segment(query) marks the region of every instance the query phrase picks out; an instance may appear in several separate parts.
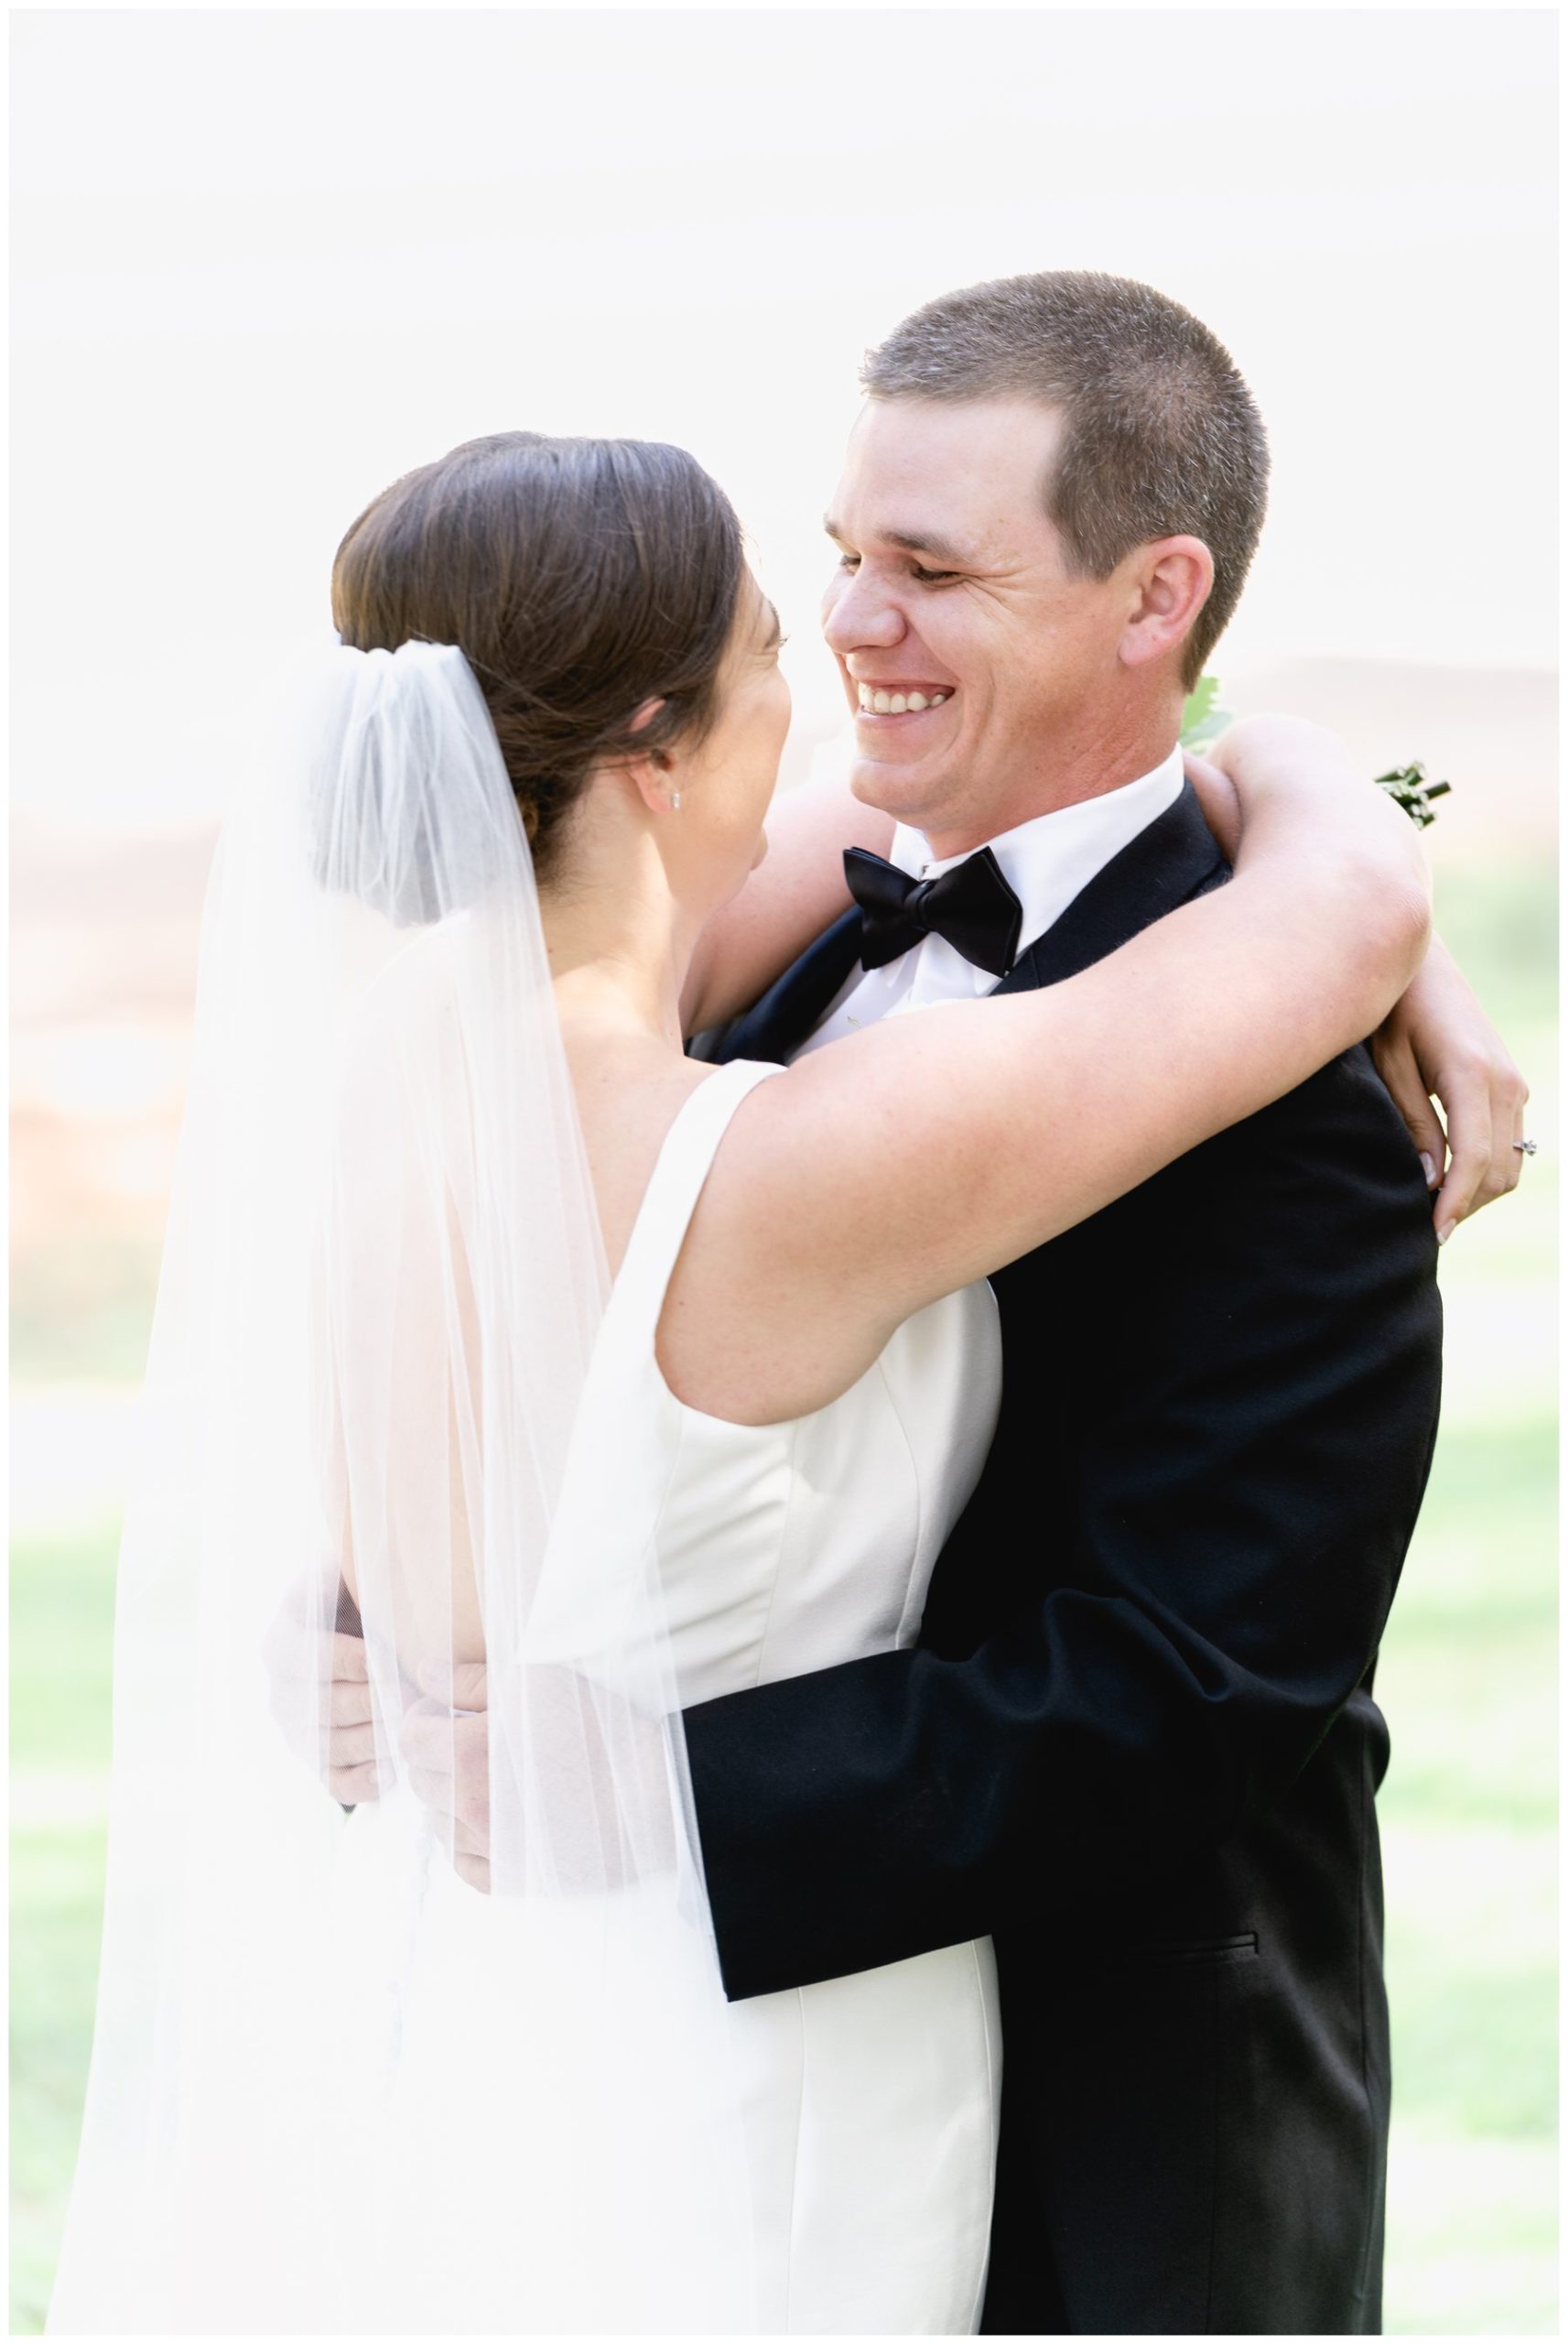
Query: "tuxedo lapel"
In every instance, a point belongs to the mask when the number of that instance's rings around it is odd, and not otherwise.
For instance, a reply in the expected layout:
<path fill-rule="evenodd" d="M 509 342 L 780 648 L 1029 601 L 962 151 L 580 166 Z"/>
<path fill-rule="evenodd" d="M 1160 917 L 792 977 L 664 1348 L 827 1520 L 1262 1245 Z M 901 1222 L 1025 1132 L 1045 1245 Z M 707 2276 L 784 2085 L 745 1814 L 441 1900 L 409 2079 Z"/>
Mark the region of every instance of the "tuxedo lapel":
<path fill-rule="evenodd" d="M 1228 875 L 1223 856 L 1206 823 L 1192 784 L 1184 782 L 1181 797 L 1111 860 L 1067 906 L 1051 928 L 1026 948 L 991 996 L 1045 986 L 1070 978 L 1106 957 L 1157 919 Z"/>
<path fill-rule="evenodd" d="M 750 1011 L 722 1031 L 710 1053 L 726 1062 L 738 1058 L 783 1062 L 810 1035 L 859 962 L 861 916 L 858 906 L 851 906 L 795 961 Z"/>

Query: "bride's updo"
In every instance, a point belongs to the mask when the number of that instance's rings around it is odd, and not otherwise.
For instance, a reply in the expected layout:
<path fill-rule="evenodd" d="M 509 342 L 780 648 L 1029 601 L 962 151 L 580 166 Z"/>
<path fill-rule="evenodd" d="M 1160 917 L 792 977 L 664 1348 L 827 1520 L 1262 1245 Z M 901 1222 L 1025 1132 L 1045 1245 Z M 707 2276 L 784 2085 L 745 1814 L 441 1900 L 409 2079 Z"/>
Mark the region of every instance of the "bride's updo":
<path fill-rule="evenodd" d="M 410 639 L 456 646 L 465 656 L 485 698 L 538 870 L 546 874 L 568 812 L 595 767 L 621 754 L 655 752 L 700 738 L 716 715 L 716 683 L 735 617 L 744 564 L 741 525 L 726 495 L 690 454 L 670 444 L 623 440 L 558 439 L 518 430 L 470 441 L 387 487 L 357 518 L 339 547 L 332 576 L 333 621 L 344 644 L 362 650 L 394 650 Z M 629 727 L 636 710 L 653 697 L 665 704 L 634 736 Z"/>

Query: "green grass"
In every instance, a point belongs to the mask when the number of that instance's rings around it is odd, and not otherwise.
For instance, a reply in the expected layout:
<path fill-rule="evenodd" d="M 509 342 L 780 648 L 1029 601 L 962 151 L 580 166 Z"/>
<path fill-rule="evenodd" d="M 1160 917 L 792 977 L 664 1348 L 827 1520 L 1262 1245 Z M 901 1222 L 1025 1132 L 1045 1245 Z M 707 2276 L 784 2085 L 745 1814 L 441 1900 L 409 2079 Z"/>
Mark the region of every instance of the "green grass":
<path fill-rule="evenodd" d="M 1386 2316 L 1392 2332 L 1548 2334 L 1557 2330 L 1557 1440 L 1551 1297 L 1556 1264 L 1555 888 L 1547 860 L 1476 870 L 1438 869 L 1438 922 L 1533 1085 L 1526 1127 L 1543 1144 L 1515 1197 L 1460 1231 L 1444 1261 L 1450 1391 L 1433 1481 L 1384 1650 L 1378 1691 L 1390 1720 L 1395 1754 L 1380 1802 L 1388 1888 L 1388 1970 L 1393 2025 L 1395 2118 L 1391 2149 Z"/>
<path fill-rule="evenodd" d="M 1453 1427 L 1441 1441 L 1430 1494 L 1387 1640 L 1378 1691 L 1391 1721 L 1395 1755 L 1380 1802 L 1388 1885 L 1388 1975 L 1393 2023 L 1396 2123 L 1391 2154 L 1387 2315 L 1390 2330 L 1427 2333 L 1549 2333 L 1556 2328 L 1557 2068 L 1555 1429 L 1545 1417 L 1519 1425 Z"/>
<path fill-rule="evenodd" d="M 1380 1803 L 1388 1879 L 1388 1959 L 1396 2069 L 1385 2317 L 1395 2333 L 1520 2334 L 1556 2330 L 1556 1454 L 1550 1341 L 1541 1333 L 1553 1269 L 1555 1164 L 1551 1145 L 1552 881 L 1546 868 L 1520 866 L 1440 877 L 1439 921 L 1538 1089 L 1530 1121 L 1546 1145 L 1519 1196 L 1460 1232 L 1443 1262 L 1451 1317 L 1450 1393 L 1433 1482 L 1384 1648 L 1378 1691 L 1391 1724 L 1395 1756 Z M 13 2328 L 40 2329 L 85 2086 L 102 1889 L 114 1520 L 71 1521 L 67 1490 L 59 1525 L 18 1539 L 13 1558 Z M 131 1279 L 112 1282 L 103 1304 L 72 1291 L 70 1333 L 51 1332 L 48 1295 L 29 1292 L 16 1333 L 19 1374 L 37 1384 L 65 1373 L 122 1377 L 145 1329 L 146 1299 Z"/>
<path fill-rule="evenodd" d="M 1481 993 L 1490 1015 L 1519 1056 L 1523 1047 L 1518 1037 L 1539 1019 L 1552 1017 L 1555 1001 L 1558 959 L 1558 903 L 1552 859 L 1499 861 L 1483 867 L 1445 863 L 1440 836 L 1434 837 L 1434 903 L 1437 929 Z"/>
<path fill-rule="evenodd" d="M 102 1912 L 114 1568 L 119 1525 L 107 1518 L 64 1536 L 18 1541 L 12 1560 L 11 2121 L 13 2209 L 12 2326 L 16 2333 L 41 2330 L 74 2154 L 86 2078 Z"/>

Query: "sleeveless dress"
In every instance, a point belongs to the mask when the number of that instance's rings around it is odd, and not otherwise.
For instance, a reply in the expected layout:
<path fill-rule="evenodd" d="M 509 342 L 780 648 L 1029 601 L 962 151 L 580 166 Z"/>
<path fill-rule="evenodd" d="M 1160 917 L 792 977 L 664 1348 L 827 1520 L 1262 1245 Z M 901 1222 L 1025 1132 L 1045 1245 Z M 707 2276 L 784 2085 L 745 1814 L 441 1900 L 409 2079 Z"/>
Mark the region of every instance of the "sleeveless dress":
<path fill-rule="evenodd" d="M 665 1141 L 605 1310 L 573 1438 L 562 1508 L 573 1574 L 560 1588 L 560 1657 L 591 1647 L 592 1557 L 638 1540 L 652 1546 L 668 1615 L 681 1707 L 914 1643 L 934 1562 L 980 1474 L 1000 1401 L 1000 1350 L 994 1297 L 983 1281 L 907 1319 L 859 1382 L 826 1407 L 789 1422 L 752 1428 L 712 1417 L 675 1399 L 654 1356 L 664 1296 L 702 1187 L 731 1117 L 755 1086 L 782 1069 L 742 1060 L 711 1074 L 682 1105 Z M 969 2333 L 978 2329 L 986 2269 L 1001 2074 L 995 1972 L 989 1939 L 727 2006 L 734 2093 L 745 2141 L 762 2333 Z M 423 1922 L 433 2089 L 464 2054 L 452 2031 L 479 2011 L 471 2058 L 478 2122 L 517 2127 L 495 2008 L 514 2013 L 516 2073 L 535 2072 L 549 2044 L 525 2040 L 531 2009 L 548 1998 L 521 1950 L 507 1952 L 505 1901 L 476 1897 L 439 1860 L 429 1870 Z M 460 2200 L 442 2207 L 441 2161 L 414 2145 L 405 2197 L 412 2241 L 393 2289 L 403 2328 L 440 2323 L 442 2268 L 473 2239 L 537 2219 L 556 2246 L 563 2221 L 580 2219 L 582 2256 L 615 2251 L 594 2235 L 591 2208 L 538 2209 L 549 2164 L 524 2142 L 489 2165 L 490 2204 L 474 2206 L 470 2174 Z M 627 2247 L 628 2281 L 600 2322 L 634 2331 L 701 2322 L 661 2316 L 656 2263 L 700 2247 L 654 2238 Z M 410 2144 L 429 2143 L 420 2114 L 421 2014 L 417 1996 L 404 2021 L 404 2128 Z M 627 1981 L 674 2030 L 688 1980 L 669 1975 L 651 1937 L 645 1972 Z M 614 2106 L 589 2096 L 582 2122 L 613 2126 Z M 366 1807 L 352 1827 L 374 1838 L 376 1809 Z M 453 2013 L 452 1978 L 466 1980 L 462 2010 Z"/>

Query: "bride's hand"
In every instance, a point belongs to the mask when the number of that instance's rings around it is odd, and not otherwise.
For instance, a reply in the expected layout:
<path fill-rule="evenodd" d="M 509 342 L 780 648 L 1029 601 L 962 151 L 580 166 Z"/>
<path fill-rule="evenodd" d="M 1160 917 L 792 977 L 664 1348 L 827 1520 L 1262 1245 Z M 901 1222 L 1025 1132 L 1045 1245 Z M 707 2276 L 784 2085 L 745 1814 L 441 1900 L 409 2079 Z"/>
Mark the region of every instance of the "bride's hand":
<path fill-rule="evenodd" d="M 1413 982 L 1372 1039 L 1373 1058 L 1428 1172 L 1428 1187 L 1438 1188 L 1433 1216 L 1440 1243 L 1445 1241 L 1459 1221 L 1518 1186 L 1524 1157 L 1513 1144 L 1523 1137 L 1522 1118 L 1529 1087 L 1445 948 L 1434 936 Z M 1248 786 L 1257 774 L 1273 787 L 1294 769 L 1284 784 L 1309 794 L 1319 776 L 1346 769 L 1343 752 L 1331 736 L 1296 720 L 1261 717 L 1233 727 L 1215 745 L 1216 763 L 1187 756 L 1187 769 L 1211 830 L 1228 860 L 1235 861 L 1245 837 Z M 1410 860 L 1424 866 L 1413 825 L 1407 826 Z"/>
<path fill-rule="evenodd" d="M 1459 1221 L 1517 1187 L 1522 1167 L 1523 1110 L 1530 1093 L 1525 1080 L 1445 947 L 1433 936 L 1422 968 L 1371 1042 L 1374 1059 L 1428 1172 L 1428 1188 L 1438 1188 L 1433 1215 L 1440 1243 Z"/>

